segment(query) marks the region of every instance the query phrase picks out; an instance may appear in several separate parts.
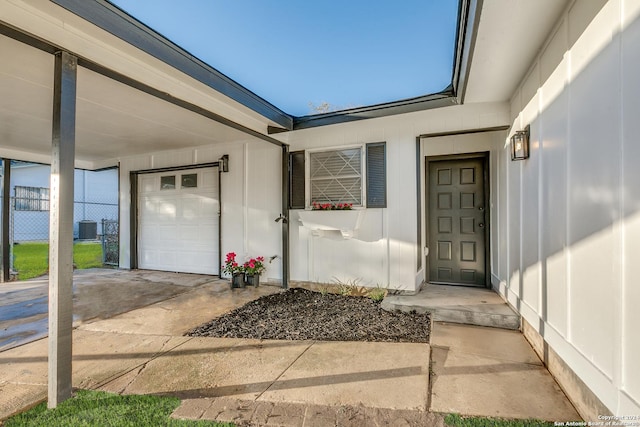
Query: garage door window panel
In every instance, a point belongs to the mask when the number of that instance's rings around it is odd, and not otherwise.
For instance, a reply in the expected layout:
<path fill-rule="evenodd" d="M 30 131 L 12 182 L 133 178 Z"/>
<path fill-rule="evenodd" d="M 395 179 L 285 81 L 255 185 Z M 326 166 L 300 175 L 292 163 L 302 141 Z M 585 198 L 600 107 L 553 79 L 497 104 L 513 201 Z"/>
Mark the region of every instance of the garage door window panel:
<path fill-rule="evenodd" d="M 181 176 L 181 187 L 184 188 L 197 188 L 197 174 L 185 174 Z"/>
<path fill-rule="evenodd" d="M 160 179 L 160 186 L 161 190 L 172 190 L 176 188 L 176 179 L 175 175 L 170 175 L 172 176 L 162 176 Z"/>

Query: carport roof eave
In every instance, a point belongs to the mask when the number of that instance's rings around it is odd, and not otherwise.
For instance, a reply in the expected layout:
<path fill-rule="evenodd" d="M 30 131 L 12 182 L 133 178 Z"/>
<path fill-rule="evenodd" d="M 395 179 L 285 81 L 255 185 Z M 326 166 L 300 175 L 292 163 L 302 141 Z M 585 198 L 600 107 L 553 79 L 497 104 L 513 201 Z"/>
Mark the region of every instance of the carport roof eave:
<path fill-rule="evenodd" d="M 52 2 L 118 38 L 130 45 L 155 58 L 249 109 L 270 121 L 288 130 L 293 129 L 293 117 L 283 111 L 196 57 L 107 1 L 103 0 L 96 0 L 90 3 L 83 0 L 49 0 Z"/>
<path fill-rule="evenodd" d="M 121 83 L 125 86 L 180 108 L 189 114 L 193 114 L 207 119 L 233 132 L 237 132 L 238 137 L 229 142 L 246 139 L 251 140 L 256 139 L 265 141 L 277 146 L 287 145 L 285 143 L 207 109 L 157 89 L 83 57 L 79 57 L 78 62 L 79 66 L 114 81 Z M 0 34 L 25 46 L 25 49 L 34 49 L 49 55 L 62 49 L 58 46 L 4 22 L 0 21 Z M 3 157 L 45 163 L 50 163 L 50 146 L 40 150 L 33 147 L 26 149 L 17 145 L 6 145 L 0 148 L 0 153 Z M 85 169 L 93 169 L 117 166 L 120 156 L 112 155 L 99 156 L 83 155 L 81 150 L 77 150 L 76 166 Z M 170 148 L 164 147 L 155 151 L 165 151 Z M 202 144 L 189 146 L 189 148 L 195 148 Z M 171 149 L 179 149 L 179 145 Z M 81 148 L 81 144 L 76 147 Z"/>

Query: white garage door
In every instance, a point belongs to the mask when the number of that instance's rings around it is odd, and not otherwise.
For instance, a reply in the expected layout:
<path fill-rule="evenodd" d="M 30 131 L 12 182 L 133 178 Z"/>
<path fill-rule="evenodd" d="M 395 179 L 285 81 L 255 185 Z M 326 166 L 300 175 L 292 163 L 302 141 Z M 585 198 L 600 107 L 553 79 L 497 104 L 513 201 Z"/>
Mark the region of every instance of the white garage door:
<path fill-rule="evenodd" d="M 206 274 L 219 274 L 218 257 L 218 229 L 219 215 L 218 174 L 216 168 L 203 168 L 139 175 L 138 236 L 138 268 L 145 269 Z"/>

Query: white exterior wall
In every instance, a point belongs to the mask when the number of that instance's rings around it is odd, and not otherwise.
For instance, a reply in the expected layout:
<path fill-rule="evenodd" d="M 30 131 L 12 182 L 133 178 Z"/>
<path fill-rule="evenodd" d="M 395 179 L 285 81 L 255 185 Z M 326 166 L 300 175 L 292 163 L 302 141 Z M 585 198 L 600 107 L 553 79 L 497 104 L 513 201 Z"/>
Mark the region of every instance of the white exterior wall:
<path fill-rule="evenodd" d="M 508 104 L 474 104 L 450 107 L 309 129 L 282 134 L 285 142 L 289 143 L 291 151 L 336 147 L 386 141 L 387 153 L 387 209 L 367 209 L 356 236 L 350 240 L 339 237 L 315 236 L 298 221 L 297 210 L 292 210 L 290 216 L 291 280 L 331 283 L 335 281 L 350 282 L 357 280 L 359 285 L 372 287 L 379 286 L 411 292 L 418 290 L 424 280 L 424 262 L 419 272 L 417 268 L 417 205 L 418 201 L 416 183 L 416 137 L 425 134 L 504 126 L 509 120 Z M 480 151 L 472 144 L 467 147 L 472 151 Z"/>
<path fill-rule="evenodd" d="M 130 216 L 131 198 L 129 173 L 132 171 L 202 164 L 216 162 L 225 154 L 229 154 L 229 172 L 221 174 L 222 236 L 222 263 L 227 252 L 235 251 L 240 261 L 249 257 L 264 256 L 267 260 L 274 255 L 279 256 L 272 262 L 267 264 L 267 269 L 263 276 L 263 280 L 278 281 L 282 279 L 282 265 L 281 224 L 274 221 L 281 213 L 281 148 L 262 141 L 249 140 L 243 143 L 220 144 L 188 149 L 159 152 L 120 159 L 120 268 L 130 268 Z M 217 263 L 218 259 L 210 261 Z"/>
<path fill-rule="evenodd" d="M 640 288 L 631 268 L 640 260 L 640 146 L 637 139 L 640 129 L 640 2 L 633 0 L 589 1 L 575 1 L 566 11 L 512 98 L 511 105 L 513 132 L 531 125 L 531 158 L 522 162 L 511 162 L 507 145 L 499 155 L 497 172 L 498 188 L 498 259 L 494 261 L 492 282 L 543 338 L 615 415 L 640 414 L 640 372 L 637 368 L 640 340 L 637 329 L 640 324 Z"/>

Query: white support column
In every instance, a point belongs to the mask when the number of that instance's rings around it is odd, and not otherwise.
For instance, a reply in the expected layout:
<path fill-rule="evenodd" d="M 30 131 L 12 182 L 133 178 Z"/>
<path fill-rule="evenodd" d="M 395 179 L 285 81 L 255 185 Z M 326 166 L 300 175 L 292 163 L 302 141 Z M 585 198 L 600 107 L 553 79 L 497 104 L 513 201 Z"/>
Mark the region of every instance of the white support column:
<path fill-rule="evenodd" d="M 6 158 L 2 160 L 2 200 L 2 210 L 0 230 L 0 238 L 1 242 L 0 246 L 2 270 L 2 282 L 8 282 L 11 280 L 10 270 L 10 241 L 9 237 L 10 229 L 10 212 L 11 208 L 10 203 L 10 192 L 11 170 L 11 160 Z"/>
<path fill-rule="evenodd" d="M 77 58 L 66 52 L 57 52 L 55 58 L 55 66 L 53 116 L 50 197 L 50 240 L 49 263 L 49 331 L 48 370 L 48 408 L 54 408 L 60 403 L 71 396 L 72 386 L 71 376 L 72 368 L 72 294 L 73 272 L 73 220 L 76 96 Z"/>

